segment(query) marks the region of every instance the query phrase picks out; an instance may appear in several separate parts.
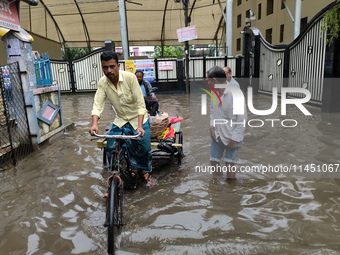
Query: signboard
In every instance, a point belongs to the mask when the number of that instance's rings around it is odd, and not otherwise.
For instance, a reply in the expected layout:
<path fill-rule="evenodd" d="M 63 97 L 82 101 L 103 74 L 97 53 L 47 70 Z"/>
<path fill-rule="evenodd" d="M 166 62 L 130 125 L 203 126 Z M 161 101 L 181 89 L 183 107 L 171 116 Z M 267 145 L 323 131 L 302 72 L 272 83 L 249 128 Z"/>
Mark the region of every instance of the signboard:
<path fill-rule="evenodd" d="M 158 70 L 162 71 L 166 71 L 173 70 L 173 61 L 161 61 L 159 62 L 158 63 Z"/>
<path fill-rule="evenodd" d="M 132 73 L 135 73 L 136 69 L 135 68 L 134 61 L 132 60 L 125 60 L 125 70 Z"/>
<path fill-rule="evenodd" d="M 144 79 L 150 82 L 155 82 L 155 71 L 154 60 L 152 59 L 143 59 L 139 60 L 126 60 L 125 63 L 125 70 L 129 72 L 135 73 L 138 69 L 139 70 L 143 71 L 144 75 Z"/>
<path fill-rule="evenodd" d="M 19 31 L 20 25 L 16 4 L 16 1 L 8 0 L 0 0 L 0 27 L 9 28 L 7 29 Z"/>
<path fill-rule="evenodd" d="M 196 26 L 194 25 L 195 26 L 186 27 L 178 29 L 177 30 L 178 41 L 181 42 L 197 39 L 197 35 Z"/>

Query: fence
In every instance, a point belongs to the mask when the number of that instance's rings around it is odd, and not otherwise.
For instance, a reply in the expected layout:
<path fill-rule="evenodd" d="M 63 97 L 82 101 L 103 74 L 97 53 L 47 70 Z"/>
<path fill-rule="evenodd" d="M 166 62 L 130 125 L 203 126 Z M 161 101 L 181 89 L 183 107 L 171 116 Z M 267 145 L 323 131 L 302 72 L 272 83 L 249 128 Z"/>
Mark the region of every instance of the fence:
<path fill-rule="evenodd" d="M 97 88 L 97 81 L 103 76 L 103 72 L 101 68 L 100 54 L 104 51 L 104 48 L 100 48 L 78 59 L 65 61 L 66 60 L 51 60 L 51 64 L 53 81 L 53 85 L 59 86 L 61 92 L 78 92 L 95 91 Z M 178 83 L 177 90 L 185 91 L 185 86 L 182 81 L 185 80 L 185 65 L 183 59 L 154 59 L 155 77 L 155 81 L 158 85 L 164 83 Z M 228 65 L 236 72 L 236 58 L 220 57 L 202 57 L 200 58 L 191 58 L 189 64 L 189 75 L 190 79 L 202 79 L 206 77 L 206 71 L 211 67 L 215 65 L 225 66 Z M 159 67 L 162 62 L 170 62 L 170 66 L 174 67 L 170 70 L 161 70 Z M 124 61 L 119 61 L 121 70 L 125 70 Z M 169 89 L 169 90 L 173 89 L 173 86 L 164 86 L 163 90 Z"/>
<path fill-rule="evenodd" d="M 52 80 L 51 67 L 50 60 L 47 53 L 41 55 L 38 53 L 36 53 L 34 62 L 35 72 L 37 84 L 38 88 L 40 86 L 51 86 L 52 84 Z"/>
<path fill-rule="evenodd" d="M 14 63 L 1 67 L 0 72 L 0 171 L 5 170 L 16 164 L 17 159 L 21 158 L 29 154 L 33 149 L 31 142 L 23 91 L 21 83 L 20 74 L 18 63 Z"/>

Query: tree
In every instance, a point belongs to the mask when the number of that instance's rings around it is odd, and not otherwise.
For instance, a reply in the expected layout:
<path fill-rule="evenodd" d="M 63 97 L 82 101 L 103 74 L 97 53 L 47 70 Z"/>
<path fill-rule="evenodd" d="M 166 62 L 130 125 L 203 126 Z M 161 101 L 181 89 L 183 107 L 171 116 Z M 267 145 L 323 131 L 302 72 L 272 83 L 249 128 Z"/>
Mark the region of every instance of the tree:
<path fill-rule="evenodd" d="M 328 45 L 331 45 L 334 40 L 334 39 L 338 38 L 340 30 L 340 24 L 339 26 L 340 20 L 340 0 L 336 0 L 336 5 L 330 10 L 326 13 L 323 19 L 322 24 L 322 31 L 328 31 L 328 35 L 327 42 Z"/>
<path fill-rule="evenodd" d="M 217 50 L 215 45 L 208 45 L 209 52 L 209 56 L 215 56 L 215 54 L 218 55 L 216 51 Z"/>
<path fill-rule="evenodd" d="M 65 60 L 70 60 L 78 58 L 83 56 L 89 53 L 90 52 L 88 48 L 65 48 L 65 51 L 62 52 L 63 58 Z"/>
<path fill-rule="evenodd" d="M 184 53 L 183 46 L 164 46 L 163 49 L 163 57 L 166 58 L 182 58 L 184 57 Z M 154 58 L 158 58 L 162 57 L 162 48 L 159 46 L 157 46 L 155 50 Z"/>

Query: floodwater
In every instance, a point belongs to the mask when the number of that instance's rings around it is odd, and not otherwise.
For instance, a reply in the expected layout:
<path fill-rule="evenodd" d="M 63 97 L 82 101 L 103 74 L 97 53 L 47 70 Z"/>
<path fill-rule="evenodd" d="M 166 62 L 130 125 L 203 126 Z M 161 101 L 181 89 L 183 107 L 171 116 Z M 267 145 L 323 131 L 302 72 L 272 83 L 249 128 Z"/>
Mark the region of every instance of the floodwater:
<path fill-rule="evenodd" d="M 155 183 L 151 188 L 142 184 L 135 190 L 125 192 L 125 226 L 121 229 L 117 243 L 117 254 L 340 254 L 340 180 L 335 168 L 340 162 L 340 114 L 322 114 L 319 108 L 307 107 L 313 116 L 302 116 L 300 111 L 291 106 L 290 116 L 257 117 L 249 112 L 248 119 L 298 119 L 299 123 L 296 127 L 288 128 L 276 124 L 273 128 L 267 123 L 262 127 L 247 127 L 243 146 L 238 153 L 237 167 L 266 165 L 278 166 L 299 165 L 310 167 L 314 164 L 326 166 L 325 175 L 316 178 L 312 173 L 295 174 L 237 173 L 237 181 L 227 182 L 225 174 L 213 174 L 203 171 L 199 172 L 197 167 L 209 165 L 209 141 L 207 119 L 202 120 L 192 108 L 196 105 L 190 96 L 183 94 L 175 95 L 158 95 L 162 111 L 184 117 L 181 129 L 184 135 L 184 152 L 186 156 L 179 168 L 173 160 L 153 170 Z M 76 126 L 48 142 L 22 161 L 13 169 L 0 173 L 0 255 L 43 254 L 106 254 L 106 230 L 103 226 L 105 215 L 105 202 L 101 195 L 105 192 L 106 170 L 102 168 L 102 152 L 87 133 L 91 123 L 90 112 L 94 95 L 62 95 L 63 118 Z M 112 117 L 112 111 L 107 103 L 105 115 L 99 122 L 102 133 Z M 270 96 L 259 95 L 254 98 L 257 107 L 271 103 Z M 254 120 L 251 125 L 260 125 Z M 331 163 L 334 170 L 330 173 Z"/>

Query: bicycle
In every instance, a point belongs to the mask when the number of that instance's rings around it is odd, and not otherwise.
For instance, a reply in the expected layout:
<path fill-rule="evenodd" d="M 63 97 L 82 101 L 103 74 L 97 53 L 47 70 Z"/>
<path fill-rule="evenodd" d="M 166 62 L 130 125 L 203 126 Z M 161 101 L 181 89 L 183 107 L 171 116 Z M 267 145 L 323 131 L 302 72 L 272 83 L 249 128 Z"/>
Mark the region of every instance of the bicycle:
<path fill-rule="evenodd" d="M 103 226 L 108 227 L 108 236 L 107 243 L 108 247 L 107 250 L 109 255 L 114 254 L 115 246 L 114 244 L 115 236 L 119 228 L 124 225 L 123 218 L 123 193 L 124 185 L 129 188 L 135 188 L 138 181 L 138 173 L 134 170 L 131 169 L 130 161 L 127 148 L 122 141 L 126 139 L 140 139 L 141 133 L 134 135 L 124 135 L 124 130 L 121 135 L 99 135 L 94 132 L 95 137 L 104 138 L 105 140 L 99 140 L 98 142 L 103 144 L 102 148 L 104 148 L 104 162 L 106 162 L 106 145 L 105 145 L 106 139 L 116 139 L 114 154 L 109 164 L 109 169 L 111 173 L 107 180 L 107 184 L 108 188 L 107 193 L 107 197 L 106 220 Z"/>

